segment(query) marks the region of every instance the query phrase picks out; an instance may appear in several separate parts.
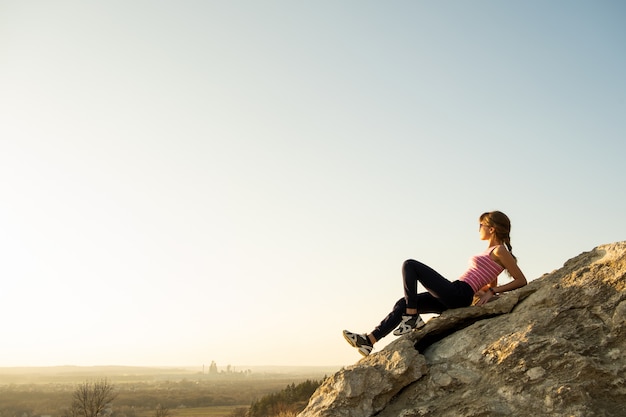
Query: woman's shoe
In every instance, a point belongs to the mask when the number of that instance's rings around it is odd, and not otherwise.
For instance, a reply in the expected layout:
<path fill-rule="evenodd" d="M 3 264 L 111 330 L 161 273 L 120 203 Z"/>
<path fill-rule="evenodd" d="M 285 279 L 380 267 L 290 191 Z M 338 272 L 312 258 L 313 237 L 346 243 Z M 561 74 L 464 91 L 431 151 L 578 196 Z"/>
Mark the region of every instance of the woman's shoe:
<path fill-rule="evenodd" d="M 394 330 L 393 335 L 398 336 L 404 335 L 409 333 L 415 329 L 419 329 L 425 325 L 425 322 L 421 318 L 419 314 L 414 315 L 403 315 L 402 320 L 398 328 Z"/>
<path fill-rule="evenodd" d="M 373 345 L 365 334 L 357 334 L 344 330 L 343 335 L 347 342 L 352 346 L 358 349 L 359 353 L 364 356 L 368 356 L 373 349 Z"/>

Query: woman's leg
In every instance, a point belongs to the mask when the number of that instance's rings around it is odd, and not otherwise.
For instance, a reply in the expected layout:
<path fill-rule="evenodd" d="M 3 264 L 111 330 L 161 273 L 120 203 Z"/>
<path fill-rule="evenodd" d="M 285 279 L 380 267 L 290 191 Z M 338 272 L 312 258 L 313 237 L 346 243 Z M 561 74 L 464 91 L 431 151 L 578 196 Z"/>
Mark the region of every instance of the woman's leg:
<path fill-rule="evenodd" d="M 450 308 L 464 307 L 470 305 L 472 299 L 471 288 L 464 283 L 450 282 L 434 270 L 426 265 L 414 260 L 406 260 L 402 268 L 405 297 L 397 301 L 392 310 L 370 334 L 376 341 L 392 332 L 402 321 L 402 316 L 406 314 L 408 309 L 414 309 L 417 314 L 430 313 L 439 314 Z M 422 284 L 428 292 L 417 294 L 417 282 Z M 470 293 L 466 292 L 465 285 L 470 289 Z"/>
<path fill-rule="evenodd" d="M 404 313 L 406 309 L 406 302 L 404 297 L 396 302 L 392 310 L 380 323 L 371 333 L 371 334 L 377 341 L 389 334 L 401 321 Z"/>
<path fill-rule="evenodd" d="M 403 315 L 406 315 L 407 306 L 405 298 L 401 298 L 396 303 L 391 311 L 370 334 L 374 337 L 376 342 L 390 333 L 401 323 Z M 429 293 L 420 293 L 422 294 L 417 294 L 418 306 L 417 310 L 418 314 L 427 313 L 440 313 L 446 310 L 447 307 Z"/>
<path fill-rule="evenodd" d="M 403 276 L 406 305 L 406 309 L 412 310 L 417 310 L 417 313 L 434 312 L 441 312 L 449 308 L 454 308 L 463 307 L 468 305 L 468 295 L 461 286 L 461 292 L 458 283 L 451 282 L 423 263 L 413 260 L 408 260 L 404 262 L 402 270 Z M 417 293 L 417 282 L 422 284 L 427 291 L 430 297 Z M 433 311 L 433 310 L 441 309 L 441 311 Z"/>

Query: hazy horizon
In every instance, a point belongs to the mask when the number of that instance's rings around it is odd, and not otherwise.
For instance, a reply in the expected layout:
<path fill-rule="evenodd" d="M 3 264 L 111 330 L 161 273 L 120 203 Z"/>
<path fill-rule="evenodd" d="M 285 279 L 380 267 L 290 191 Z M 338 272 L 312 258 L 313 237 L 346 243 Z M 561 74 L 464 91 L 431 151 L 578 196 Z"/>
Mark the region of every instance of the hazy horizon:
<path fill-rule="evenodd" d="M 487 246 L 478 237 L 478 215 L 499 209 L 511 216 L 513 250 L 530 281 L 559 267 L 567 260 L 599 245 L 626 239 L 623 160 L 626 153 L 626 50 L 626 4 L 618 1 L 424 2 L 160 1 L 0 0 L 0 178 L 0 314 L 3 331 L 0 366 L 102 365 L 161 366 L 244 363 L 268 366 L 354 364 L 361 356 L 344 341 L 340 331 L 370 332 L 402 295 L 400 268 L 405 259 L 419 259 L 453 281 L 464 271 L 469 258 Z M 389 335 L 376 349 L 395 339 Z"/>
<path fill-rule="evenodd" d="M 204 369 L 207 374 L 210 364 L 200 365 L 165 365 L 155 366 L 145 365 L 141 366 L 133 365 L 124 365 L 113 364 L 109 365 L 58 365 L 36 366 L 0 366 L 0 370 L 13 370 L 16 372 L 21 372 L 21 370 L 26 370 L 36 372 L 43 370 L 55 371 L 63 369 L 70 370 L 75 369 L 78 373 L 84 370 L 105 369 L 109 369 L 122 371 L 131 369 L 140 370 L 160 371 L 165 370 L 179 370 L 197 373 Z M 231 369 L 235 372 L 240 372 L 249 369 L 260 371 L 263 370 L 286 370 L 313 369 L 329 369 L 338 368 L 344 366 L 339 364 L 333 365 L 247 365 L 225 364 L 217 364 L 218 371 Z"/>

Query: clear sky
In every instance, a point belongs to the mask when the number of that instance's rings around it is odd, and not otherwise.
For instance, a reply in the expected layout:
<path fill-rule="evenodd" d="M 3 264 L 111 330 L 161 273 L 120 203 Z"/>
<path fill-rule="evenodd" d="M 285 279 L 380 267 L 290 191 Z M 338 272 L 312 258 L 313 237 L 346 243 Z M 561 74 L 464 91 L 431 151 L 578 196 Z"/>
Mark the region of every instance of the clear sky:
<path fill-rule="evenodd" d="M 527 277 L 531 280 L 560 267 L 568 259 L 599 245 L 626 239 L 626 7 L 623 1 L 243 1 L 0 1 L 0 366 L 83 365 L 228 365 L 350 365 L 361 357 L 341 337 L 341 330 L 370 331 L 402 295 L 400 268 L 405 258 L 418 258 L 452 280 L 464 271 L 469 257 L 487 247 L 478 237 L 478 215 L 499 208 L 512 218 L 512 246 Z"/>

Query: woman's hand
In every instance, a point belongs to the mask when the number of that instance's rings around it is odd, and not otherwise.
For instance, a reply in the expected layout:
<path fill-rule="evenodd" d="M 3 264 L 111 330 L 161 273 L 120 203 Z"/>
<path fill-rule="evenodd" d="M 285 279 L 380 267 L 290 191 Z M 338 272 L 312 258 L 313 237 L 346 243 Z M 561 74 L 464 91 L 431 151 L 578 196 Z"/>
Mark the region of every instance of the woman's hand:
<path fill-rule="evenodd" d="M 485 291 L 485 292 L 481 294 L 479 299 L 478 300 L 475 305 L 483 305 L 493 298 L 496 295 L 490 291 Z"/>

